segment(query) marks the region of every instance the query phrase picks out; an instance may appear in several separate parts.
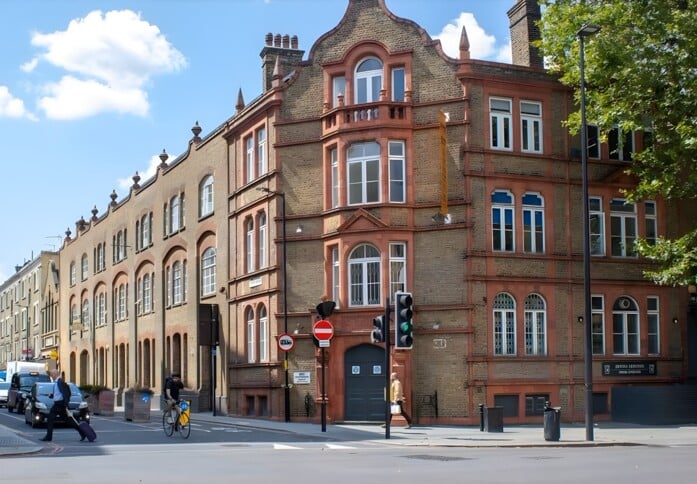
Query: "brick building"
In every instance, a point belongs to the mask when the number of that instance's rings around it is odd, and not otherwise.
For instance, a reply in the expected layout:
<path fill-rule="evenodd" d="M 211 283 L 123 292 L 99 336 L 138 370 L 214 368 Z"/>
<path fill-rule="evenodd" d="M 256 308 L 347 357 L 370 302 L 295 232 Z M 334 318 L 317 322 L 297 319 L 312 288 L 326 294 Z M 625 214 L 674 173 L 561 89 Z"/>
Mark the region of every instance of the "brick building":
<path fill-rule="evenodd" d="M 61 250 L 61 314 L 67 318 L 61 336 L 61 360 L 69 362 L 71 379 L 123 388 L 138 383 L 159 389 L 165 374 L 179 370 L 201 409 L 214 402 L 218 411 L 237 415 L 318 420 L 324 354 L 328 420 L 382 420 L 384 375 L 396 370 L 405 387 L 407 409 L 421 422 L 478 423 L 480 404 L 503 406 L 507 422 L 539 422 L 544 401 L 563 406 L 563 419 L 582 421 L 584 408 L 582 221 L 580 143 L 561 126 L 574 106 L 571 92 L 544 71 L 540 56 L 530 44 L 540 12 L 533 0 L 520 0 L 510 10 L 513 65 L 470 59 L 467 33 L 462 31 L 459 58 L 453 59 L 416 23 L 393 15 L 382 0 L 349 0 L 346 12 L 336 27 L 317 39 L 306 56 L 295 36 L 267 34 L 262 52 L 263 93 L 247 105 L 240 91 L 235 114 L 202 139 L 197 125 L 187 153 L 162 166 L 155 177 L 140 185 L 137 177 L 127 199 L 110 203 L 107 213 L 78 223 Z M 627 204 L 620 191 L 633 183 L 624 173 L 633 151 L 643 148 L 639 133 L 611 134 L 603 144 L 590 126 L 589 172 L 591 209 L 594 405 L 597 414 L 609 413 L 613 386 L 681 382 L 685 374 L 685 326 L 678 322 L 687 304 L 687 291 L 655 286 L 641 276 L 649 265 L 632 251 L 634 238 L 676 234 L 681 212 L 659 200 Z M 413 293 L 415 330 L 412 350 L 392 350 L 390 368 L 385 368 L 383 346 L 371 342 L 372 322 L 397 290 Z M 213 359 L 198 339 L 202 303 L 219 307 L 220 349 Z M 311 334 L 320 301 L 337 303 L 330 318 L 335 330 L 329 349 L 318 350 Z M 282 332 L 294 337 L 293 350 L 283 354 L 276 342 Z"/>

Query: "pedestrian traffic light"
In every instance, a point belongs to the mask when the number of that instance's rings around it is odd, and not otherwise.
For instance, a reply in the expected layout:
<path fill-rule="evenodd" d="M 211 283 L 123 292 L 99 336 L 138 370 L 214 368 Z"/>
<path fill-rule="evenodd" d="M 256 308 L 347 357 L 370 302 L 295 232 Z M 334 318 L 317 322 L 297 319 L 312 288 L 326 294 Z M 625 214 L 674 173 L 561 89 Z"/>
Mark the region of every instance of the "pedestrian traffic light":
<path fill-rule="evenodd" d="M 373 319 L 373 324 L 374 328 L 371 333 L 371 343 L 383 343 L 385 340 L 385 333 L 386 327 L 384 319 L 384 316 L 380 315 Z"/>
<path fill-rule="evenodd" d="M 411 349 L 413 342 L 413 320 L 412 322 L 413 310 L 412 308 L 413 302 L 412 294 L 407 292 L 395 292 L 395 348 L 400 349 Z"/>

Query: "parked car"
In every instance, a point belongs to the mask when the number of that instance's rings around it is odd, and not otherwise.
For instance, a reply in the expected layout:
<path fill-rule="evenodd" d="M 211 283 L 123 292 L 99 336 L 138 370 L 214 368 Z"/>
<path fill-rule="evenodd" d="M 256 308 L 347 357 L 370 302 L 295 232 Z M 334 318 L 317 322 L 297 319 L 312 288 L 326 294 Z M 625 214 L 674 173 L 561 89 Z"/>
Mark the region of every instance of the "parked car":
<path fill-rule="evenodd" d="M 33 385 L 30 392 L 27 396 L 25 410 L 25 423 L 30 424 L 34 427 L 46 423 L 49 412 L 53 405 L 52 395 L 53 391 L 53 382 L 40 382 Z M 78 422 L 82 420 L 90 422 L 90 414 L 88 405 L 78 386 L 73 383 L 68 383 L 71 391 L 71 397 L 68 406 L 69 410 Z M 54 421 L 54 424 L 68 423 L 66 415 L 58 415 Z"/>
<path fill-rule="evenodd" d="M 24 403 L 25 397 L 31 390 L 33 384 L 37 382 L 52 382 L 50 377 L 46 372 L 32 371 L 26 372 L 14 373 L 11 378 L 7 404 L 8 412 L 12 413 L 15 409 L 19 414 L 24 413 L 25 407 Z"/>
<path fill-rule="evenodd" d="M 8 382 L 0 382 L 0 407 L 3 406 L 7 406 L 8 398 L 8 393 L 10 385 Z"/>

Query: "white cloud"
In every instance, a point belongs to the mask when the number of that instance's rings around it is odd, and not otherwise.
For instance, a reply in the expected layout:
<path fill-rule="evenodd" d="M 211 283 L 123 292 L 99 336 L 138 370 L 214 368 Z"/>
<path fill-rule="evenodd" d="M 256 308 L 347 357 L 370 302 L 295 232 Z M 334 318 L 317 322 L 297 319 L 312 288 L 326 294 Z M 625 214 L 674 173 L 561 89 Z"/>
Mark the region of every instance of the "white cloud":
<path fill-rule="evenodd" d="M 175 72 L 186 67 L 187 62 L 183 55 L 162 35 L 158 27 L 142 20 L 139 14 L 129 10 L 105 12 L 93 11 L 83 18 L 71 20 L 66 30 L 48 34 L 36 33 L 32 36 L 32 45 L 45 49 L 37 58 L 69 72 L 59 82 L 49 85 L 46 91 L 48 95 L 40 100 L 39 104 L 49 118 L 62 119 L 76 119 L 94 115 L 100 112 L 113 111 L 143 116 L 147 114 L 149 107 L 145 86 L 154 75 Z M 22 65 L 27 73 L 36 67 L 36 58 Z M 79 89 L 87 89 L 82 94 Z"/>
<path fill-rule="evenodd" d="M 462 12 L 459 16 L 450 23 L 444 26 L 441 32 L 434 37 L 440 40 L 445 53 L 449 56 L 455 58 L 459 58 L 459 49 L 462 27 L 465 27 L 470 45 L 470 54 L 472 58 L 487 60 L 495 60 L 501 62 L 510 62 L 510 46 L 508 42 L 502 45 L 497 45 L 497 40 L 495 36 L 487 34 L 479 24 L 472 13 Z"/>
<path fill-rule="evenodd" d="M 155 175 L 158 167 L 161 162 L 159 155 L 153 155 L 149 161 L 149 165 L 144 172 L 139 172 L 139 176 L 141 177 L 140 183 L 141 185 Z M 133 184 L 132 178 L 122 178 L 117 180 L 118 186 L 120 191 L 127 192 Z"/>
<path fill-rule="evenodd" d="M 21 65 L 20 68 L 23 72 L 29 73 L 35 70 L 35 69 L 38 64 L 39 60 L 38 58 L 34 58 L 29 61 Z"/>
<path fill-rule="evenodd" d="M 0 85 L 0 117 L 15 118 L 26 118 L 32 120 L 36 120 L 34 115 L 26 110 L 23 100 L 19 99 L 12 95 L 7 87 Z"/>

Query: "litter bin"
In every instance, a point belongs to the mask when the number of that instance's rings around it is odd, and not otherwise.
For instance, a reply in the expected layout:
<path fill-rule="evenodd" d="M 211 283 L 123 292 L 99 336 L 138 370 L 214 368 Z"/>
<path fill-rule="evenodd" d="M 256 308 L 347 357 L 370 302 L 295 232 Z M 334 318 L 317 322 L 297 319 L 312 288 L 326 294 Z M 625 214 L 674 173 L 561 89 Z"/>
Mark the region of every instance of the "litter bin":
<path fill-rule="evenodd" d="M 551 407 L 547 404 L 544 409 L 544 437 L 546 441 L 559 441 L 560 437 L 560 415 L 561 407 Z"/>
<path fill-rule="evenodd" d="M 491 407 L 485 406 L 484 409 L 484 425 L 485 431 L 490 433 L 495 432 L 503 432 L 503 406 L 495 406 Z"/>

